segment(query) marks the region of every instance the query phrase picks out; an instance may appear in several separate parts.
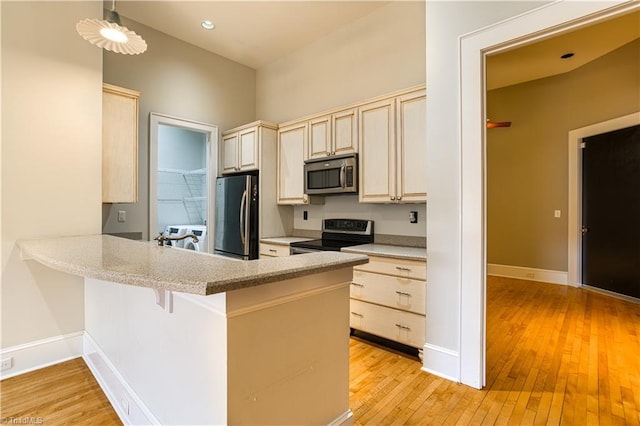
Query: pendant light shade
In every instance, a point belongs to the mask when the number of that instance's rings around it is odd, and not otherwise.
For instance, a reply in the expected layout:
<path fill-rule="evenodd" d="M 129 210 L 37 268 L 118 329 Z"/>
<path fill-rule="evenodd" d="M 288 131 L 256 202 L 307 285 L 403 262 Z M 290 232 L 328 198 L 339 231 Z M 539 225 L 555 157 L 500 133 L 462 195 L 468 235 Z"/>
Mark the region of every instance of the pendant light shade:
<path fill-rule="evenodd" d="M 76 24 L 76 29 L 83 38 L 93 44 L 101 48 L 118 53 L 132 55 L 136 55 L 146 51 L 147 45 L 143 38 L 122 25 L 119 14 L 115 11 L 115 0 L 114 0 L 112 10 L 109 11 L 105 20 L 93 18 L 87 18 L 80 21 Z"/>

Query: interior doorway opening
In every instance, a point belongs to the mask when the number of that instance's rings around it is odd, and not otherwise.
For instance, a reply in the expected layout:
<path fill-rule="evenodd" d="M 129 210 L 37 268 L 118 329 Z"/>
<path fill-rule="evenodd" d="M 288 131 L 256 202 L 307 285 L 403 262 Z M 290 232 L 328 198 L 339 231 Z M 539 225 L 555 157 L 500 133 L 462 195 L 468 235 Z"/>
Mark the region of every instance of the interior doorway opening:
<path fill-rule="evenodd" d="M 214 215 L 215 195 L 213 191 L 217 174 L 218 157 L 217 152 L 218 126 L 154 113 L 150 113 L 149 213 L 149 235 L 151 240 L 160 234 L 171 236 L 180 236 L 190 234 L 198 235 L 198 242 L 189 237 L 174 243 L 176 247 L 211 253 L 213 251 Z"/>

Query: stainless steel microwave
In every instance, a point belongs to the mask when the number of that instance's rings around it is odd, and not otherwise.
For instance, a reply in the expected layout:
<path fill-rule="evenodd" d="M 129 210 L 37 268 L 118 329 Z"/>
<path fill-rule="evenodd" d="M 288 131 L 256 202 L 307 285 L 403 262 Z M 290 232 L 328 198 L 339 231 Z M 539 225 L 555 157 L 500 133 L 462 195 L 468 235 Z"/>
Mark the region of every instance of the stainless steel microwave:
<path fill-rule="evenodd" d="M 335 156 L 322 159 L 315 159 L 306 161 L 304 167 L 304 181 L 305 193 L 309 195 L 353 194 L 357 193 L 358 185 L 357 180 L 358 172 L 357 167 L 358 163 L 357 158 L 357 154 L 346 154 L 348 155 Z"/>

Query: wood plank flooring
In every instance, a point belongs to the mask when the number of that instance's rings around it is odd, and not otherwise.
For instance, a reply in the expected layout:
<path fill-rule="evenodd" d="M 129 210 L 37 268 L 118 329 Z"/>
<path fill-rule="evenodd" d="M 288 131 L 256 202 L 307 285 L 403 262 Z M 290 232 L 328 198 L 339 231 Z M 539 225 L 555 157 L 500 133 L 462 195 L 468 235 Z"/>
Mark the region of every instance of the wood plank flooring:
<path fill-rule="evenodd" d="M 356 425 L 478 425 L 483 424 L 522 425 L 640 425 L 640 305 L 579 289 L 559 285 L 490 277 L 487 292 L 487 387 L 479 390 L 445 380 L 421 371 L 419 360 L 375 346 L 355 338 L 351 338 L 350 373 L 350 403 Z M 81 358 L 2 381 L 0 399 L 3 418 L 42 418 L 45 425 L 82 424 L 121 424 Z"/>

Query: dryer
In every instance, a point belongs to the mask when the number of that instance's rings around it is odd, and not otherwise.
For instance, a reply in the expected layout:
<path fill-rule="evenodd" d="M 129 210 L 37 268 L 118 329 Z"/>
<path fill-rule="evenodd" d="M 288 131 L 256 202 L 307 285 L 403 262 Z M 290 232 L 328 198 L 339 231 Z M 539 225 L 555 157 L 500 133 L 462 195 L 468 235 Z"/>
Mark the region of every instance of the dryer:
<path fill-rule="evenodd" d="M 207 232 L 206 225 L 192 225 L 186 233 L 192 233 L 198 237 L 198 242 L 194 242 L 193 238 L 189 237 L 184 240 L 184 244 L 183 248 L 188 250 L 192 250 L 202 252 L 207 252 L 207 238 L 206 240 Z"/>
<path fill-rule="evenodd" d="M 163 234 L 166 237 L 178 237 L 183 235 L 187 233 L 192 225 L 167 225 Z M 166 241 L 164 245 L 180 248 L 184 247 L 185 240 L 180 240 L 176 241 Z"/>

